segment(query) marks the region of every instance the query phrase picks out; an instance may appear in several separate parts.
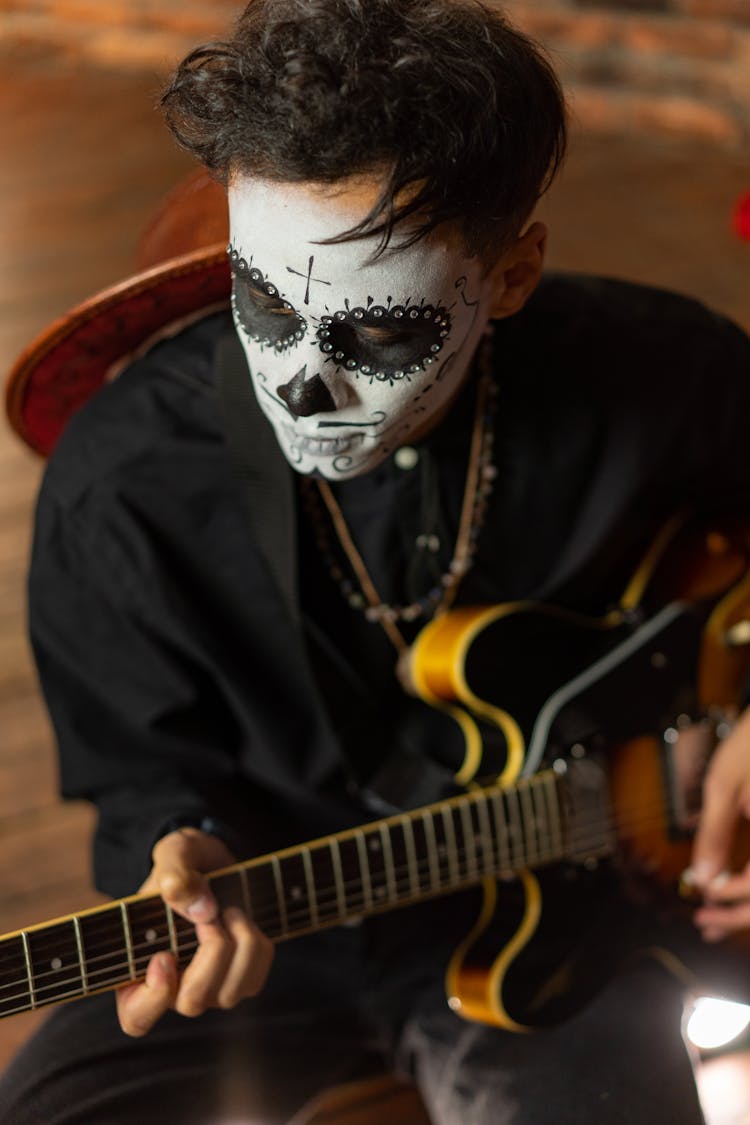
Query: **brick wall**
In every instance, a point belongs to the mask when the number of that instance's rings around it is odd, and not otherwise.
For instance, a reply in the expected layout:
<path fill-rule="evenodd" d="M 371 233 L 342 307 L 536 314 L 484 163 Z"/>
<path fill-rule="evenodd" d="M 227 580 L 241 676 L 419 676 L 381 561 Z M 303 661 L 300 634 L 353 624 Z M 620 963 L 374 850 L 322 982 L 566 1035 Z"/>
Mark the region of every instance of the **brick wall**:
<path fill-rule="evenodd" d="M 635 130 L 668 134 L 680 134 L 733 146 L 750 143 L 750 0 L 507 0 L 506 9 L 522 28 L 548 48 L 570 94 L 574 115 L 587 127 L 614 132 Z"/>
<path fill-rule="evenodd" d="M 750 0 L 506 0 L 505 7 L 511 17 L 549 50 L 569 92 L 574 121 L 587 130 L 685 136 L 737 148 L 750 145 Z M 43 39 L 111 65 L 168 66 L 198 41 L 222 33 L 243 5 L 237 0 L 0 0 L 0 35 Z"/>
<path fill-rule="evenodd" d="M 84 58 L 107 66 L 154 69 L 164 73 L 180 58 L 199 42 L 222 35 L 242 8 L 241 0 L 0 0 L 0 43 L 20 44 L 34 47 L 51 45 L 67 54 Z"/>

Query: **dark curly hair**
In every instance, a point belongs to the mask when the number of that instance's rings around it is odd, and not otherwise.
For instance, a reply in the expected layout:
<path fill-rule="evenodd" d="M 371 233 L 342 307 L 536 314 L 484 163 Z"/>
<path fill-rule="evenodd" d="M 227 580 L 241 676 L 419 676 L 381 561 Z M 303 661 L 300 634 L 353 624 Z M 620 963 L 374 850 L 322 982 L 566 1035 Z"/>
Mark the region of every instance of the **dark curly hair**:
<path fill-rule="evenodd" d="M 495 258 L 515 237 L 555 175 L 566 148 L 565 106 L 558 80 L 541 51 L 494 8 L 478 0 L 250 0 L 230 40 L 198 48 L 182 61 L 162 99 L 167 122 L 177 140 L 225 182 L 236 172 L 283 181 L 333 183 L 358 173 L 384 173 L 384 188 L 375 205 L 359 224 L 330 241 L 344 241 L 376 234 L 387 247 L 396 226 L 409 215 L 417 216 L 398 245 L 411 245 L 441 223 L 457 219 L 469 254 Z"/>

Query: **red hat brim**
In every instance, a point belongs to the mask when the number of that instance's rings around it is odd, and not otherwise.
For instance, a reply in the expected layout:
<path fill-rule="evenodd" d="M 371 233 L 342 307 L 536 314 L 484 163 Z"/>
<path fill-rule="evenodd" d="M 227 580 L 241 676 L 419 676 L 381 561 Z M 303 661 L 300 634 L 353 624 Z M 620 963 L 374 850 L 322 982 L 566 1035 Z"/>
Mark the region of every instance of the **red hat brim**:
<path fill-rule="evenodd" d="M 230 305 L 231 278 L 225 243 L 173 258 L 91 298 L 52 324 L 20 357 L 11 370 L 6 390 L 7 415 L 15 431 L 29 446 L 44 457 L 51 452 L 71 416 L 130 360 L 153 341 L 186 321 Z"/>

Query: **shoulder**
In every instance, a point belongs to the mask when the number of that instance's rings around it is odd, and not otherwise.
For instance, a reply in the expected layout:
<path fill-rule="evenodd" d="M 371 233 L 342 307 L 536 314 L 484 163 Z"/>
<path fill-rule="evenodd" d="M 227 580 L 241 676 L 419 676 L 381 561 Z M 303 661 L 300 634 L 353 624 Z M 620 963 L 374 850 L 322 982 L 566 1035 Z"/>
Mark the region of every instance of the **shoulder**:
<path fill-rule="evenodd" d="M 100 493 L 142 473 L 159 472 L 159 466 L 169 463 L 177 473 L 180 462 L 194 458 L 196 449 L 221 448 L 220 409 L 212 375 L 214 349 L 221 335 L 231 328 L 231 316 L 222 313 L 203 319 L 155 345 L 148 353 L 132 362 L 114 381 L 103 388 L 71 419 L 47 465 L 42 495 L 52 496 L 63 508 L 70 509 L 94 492 Z"/>
<path fill-rule="evenodd" d="M 637 399 L 643 394 L 658 398 L 682 394 L 716 376 L 731 383 L 746 378 L 750 365 L 750 339 L 736 324 L 695 299 L 668 290 L 622 280 L 571 273 L 549 273 L 521 313 L 500 325 L 498 364 L 504 347 L 524 368 L 542 378 L 550 391 L 558 387 L 560 394 L 575 395 L 576 388 L 597 397 L 624 396 Z"/>
<path fill-rule="evenodd" d="M 739 349 L 750 349 L 750 340 L 745 333 L 728 319 L 694 298 L 670 290 L 619 279 L 581 274 L 552 272 L 545 277 L 521 316 L 526 319 L 526 331 L 546 324 L 553 344 L 571 343 L 583 348 L 603 348 L 612 355 L 642 351 L 645 343 L 655 346 L 657 358 L 666 352 L 689 355 L 695 343 L 702 341 L 708 346 L 721 341 Z"/>

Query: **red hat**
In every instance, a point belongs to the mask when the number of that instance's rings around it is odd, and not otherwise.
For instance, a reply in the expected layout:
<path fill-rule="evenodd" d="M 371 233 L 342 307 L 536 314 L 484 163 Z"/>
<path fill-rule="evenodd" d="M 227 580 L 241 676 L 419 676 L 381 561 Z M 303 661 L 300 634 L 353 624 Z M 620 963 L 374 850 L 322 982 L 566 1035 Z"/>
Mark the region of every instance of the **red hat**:
<path fill-rule="evenodd" d="M 56 321 L 23 353 L 12 368 L 6 390 L 7 411 L 12 426 L 30 447 L 45 457 L 51 452 L 71 415 L 132 359 L 161 337 L 174 333 L 188 321 L 229 305 L 231 282 L 227 255 L 228 225 L 224 192 L 201 169 L 169 195 L 141 241 L 139 264 L 146 268 L 128 280 L 98 294 Z"/>

